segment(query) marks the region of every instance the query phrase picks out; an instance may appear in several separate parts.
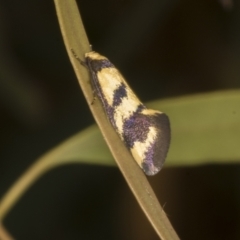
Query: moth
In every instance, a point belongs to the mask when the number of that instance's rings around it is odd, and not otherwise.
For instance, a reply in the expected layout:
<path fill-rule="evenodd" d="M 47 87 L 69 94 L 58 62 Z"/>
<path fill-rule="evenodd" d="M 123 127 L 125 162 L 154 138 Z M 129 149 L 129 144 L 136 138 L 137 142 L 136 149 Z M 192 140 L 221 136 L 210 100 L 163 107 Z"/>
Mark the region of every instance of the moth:
<path fill-rule="evenodd" d="M 113 127 L 118 134 L 125 145 L 131 153 L 138 165 L 142 168 L 146 175 L 154 175 L 160 171 L 164 163 L 170 144 L 170 124 L 168 116 L 162 112 L 146 108 L 137 97 L 127 83 L 117 68 L 105 57 L 96 52 L 92 51 L 85 54 L 85 63 L 91 75 L 91 83 L 94 91 L 98 97 L 105 111 L 107 116 Z"/>

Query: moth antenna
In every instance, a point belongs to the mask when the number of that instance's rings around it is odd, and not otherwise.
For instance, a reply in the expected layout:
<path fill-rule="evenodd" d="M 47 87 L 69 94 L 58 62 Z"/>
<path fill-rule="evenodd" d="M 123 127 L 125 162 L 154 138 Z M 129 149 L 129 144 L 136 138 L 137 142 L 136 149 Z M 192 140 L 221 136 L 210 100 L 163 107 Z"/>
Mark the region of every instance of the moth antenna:
<path fill-rule="evenodd" d="M 73 55 L 80 63 L 82 65 L 85 67 L 87 67 L 87 66 L 86 62 L 80 59 L 78 55 L 77 55 L 73 49 L 71 49 L 71 51 Z"/>

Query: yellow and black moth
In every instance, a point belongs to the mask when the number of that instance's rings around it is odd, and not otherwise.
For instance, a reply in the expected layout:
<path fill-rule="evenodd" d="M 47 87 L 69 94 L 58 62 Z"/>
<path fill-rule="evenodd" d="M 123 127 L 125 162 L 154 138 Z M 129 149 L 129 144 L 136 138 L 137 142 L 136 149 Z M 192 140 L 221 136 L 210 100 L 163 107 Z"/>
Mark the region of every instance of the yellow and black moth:
<path fill-rule="evenodd" d="M 170 142 L 170 124 L 167 115 L 159 111 L 148 109 L 143 105 L 131 89 L 121 74 L 109 60 L 105 57 L 94 51 L 85 54 L 85 64 L 88 68 L 90 72 L 92 85 L 94 91 L 97 95 L 102 104 L 108 118 L 114 128 L 119 135 L 121 139 L 125 144 L 140 167 L 142 168 L 146 175 L 153 175 L 161 170 L 167 154 Z"/>

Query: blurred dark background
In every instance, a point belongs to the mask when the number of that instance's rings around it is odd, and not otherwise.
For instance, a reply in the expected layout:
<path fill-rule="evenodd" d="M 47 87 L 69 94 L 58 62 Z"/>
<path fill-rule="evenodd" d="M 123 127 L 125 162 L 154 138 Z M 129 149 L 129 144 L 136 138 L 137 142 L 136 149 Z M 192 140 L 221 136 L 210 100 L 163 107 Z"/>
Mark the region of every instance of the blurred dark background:
<path fill-rule="evenodd" d="M 79 0 L 78 3 L 89 39 L 95 50 L 107 56 L 122 72 L 137 94 L 143 101 L 222 89 L 231 89 L 240 87 L 240 2 L 227 0 L 160 0 L 98 0 Z M 4 195 L 9 188 L 34 161 L 38 157 L 68 137 L 94 123 L 67 56 L 59 28 L 53 1 L 45 0 L 28 0 L 18 1 L 0 0 L 0 122 L 1 126 L 0 143 L 0 198 Z M 159 239 L 141 211 L 118 169 L 111 167 L 80 165 L 70 165 L 58 168 L 44 175 L 20 200 L 4 220 L 4 225 L 15 238 L 20 240 L 31 239 L 59 239 L 117 239 Z M 173 225 L 181 238 L 186 240 L 215 239 L 240 239 L 240 197 L 239 193 L 240 171 L 237 165 L 210 165 L 197 167 L 165 168 L 155 177 L 149 179 Z"/>

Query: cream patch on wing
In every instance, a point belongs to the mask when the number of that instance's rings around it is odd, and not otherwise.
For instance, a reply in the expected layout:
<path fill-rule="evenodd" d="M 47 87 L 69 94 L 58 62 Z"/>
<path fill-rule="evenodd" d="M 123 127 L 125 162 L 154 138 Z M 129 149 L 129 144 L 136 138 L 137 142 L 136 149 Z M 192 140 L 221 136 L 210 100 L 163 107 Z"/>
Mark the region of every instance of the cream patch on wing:
<path fill-rule="evenodd" d="M 149 131 L 146 140 L 144 142 L 140 142 L 138 141 L 134 142 L 133 148 L 130 149 L 131 152 L 135 160 L 136 160 L 140 167 L 142 167 L 142 163 L 145 158 L 145 153 L 146 153 L 148 149 L 151 145 L 156 140 L 157 134 L 157 129 L 153 127 L 149 127 Z"/>
<path fill-rule="evenodd" d="M 118 89 L 122 83 L 122 82 L 126 83 L 125 82 L 122 76 L 116 68 L 103 68 L 102 70 L 97 73 L 98 80 L 100 85 L 101 85 L 101 89 L 105 98 L 110 106 L 114 105 L 113 104 L 114 95 L 114 91 Z"/>
<path fill-rule="evenodd" d="M 94 51 L 90 51 L 92 52 L 89 52 L 85 54 L 85 58 L 87 58 L 87 57 L 94 60 L 100 60 L 107 59 L 107 58 Z"/>
<path fill-rule="evenodd" d="M 150 109 L 143 109 L 141 113 L 145 115 L 148 115 L 149 117 L 149 115 L 162 114 L 162 112 L 156 110 Z"/>
<path fill-rule="evenodd" d="M 130 118 L 133 114 L 138 108 L 139 104 L 141 104 L 141 103 L 134 93 L 128 88 L 126 89 L 127 93 L 127 96 L 123 98 L 121 104 L 116 107 L 114 113 L 114 118 L 116 125 L 117 128 L 122 138 L 123 130 L 123 125 L 125 120 Z"/>

